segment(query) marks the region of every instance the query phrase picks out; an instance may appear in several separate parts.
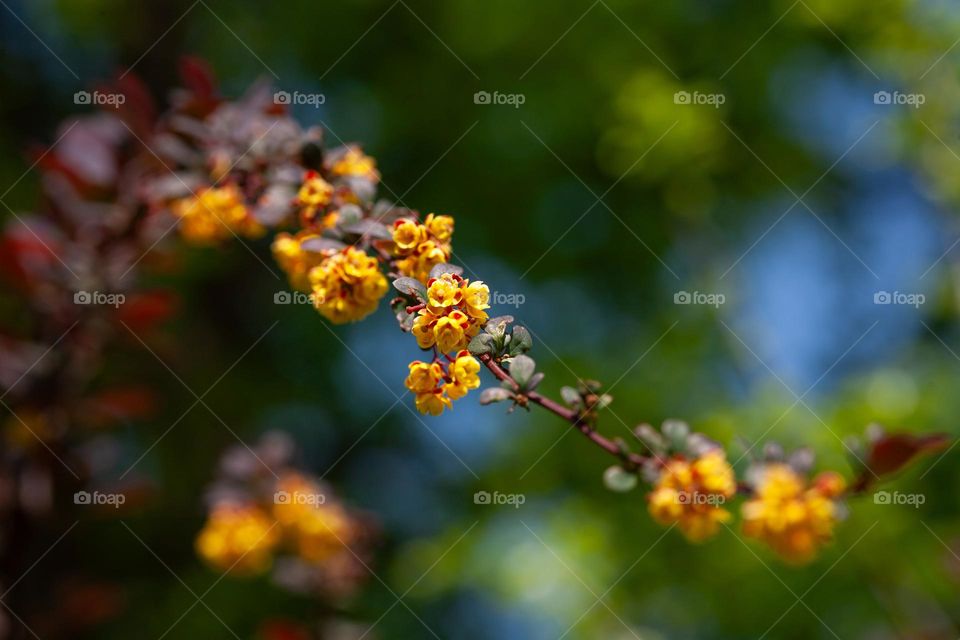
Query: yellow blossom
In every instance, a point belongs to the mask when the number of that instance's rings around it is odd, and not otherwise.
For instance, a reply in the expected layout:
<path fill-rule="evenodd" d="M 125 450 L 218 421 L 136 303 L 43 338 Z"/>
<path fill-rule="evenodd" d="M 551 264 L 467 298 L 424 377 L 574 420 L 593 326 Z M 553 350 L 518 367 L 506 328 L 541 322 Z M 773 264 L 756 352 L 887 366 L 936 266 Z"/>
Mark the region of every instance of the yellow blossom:
<path fill-rule="evenodd" d="M 308 276 L 314 297 L 314 305 L 320 313 L 333 322 L 340 323 L 360 320 L 373 312 L 388 288 L 385 276 L 381 273 L 377 259 L 354 247 L 347 247 L 340 252 L 326 258 L 317 266 L 310 270 Z"/>
<path fill-rule="evenodd" d="M 470 325 L 470 319 L 460 311 L 454 311 L 447 315 L 439 318 L 434 326 L 434 333 L 438 350 L 443 353 L 448 353 L 464 349 L 469 341 L 469 337 L 466 330 Z"/>
<path fill-rule="evenodd" d="M 449 367 L 450 382 L 444 385 L 444 390 L 453 401 L 465 396 L 470 389 L 477 389 L 480 385 L 479 373 L 480 364 L 467 350 L 458 351 L 455 361 Z"/>
<path fill-rule="evenodd" d="M 428 305 L 433 311 L 442 313 L 446 308 L 455 306 L 463 300 L 463 293 L 461 290 L 462 278 L 449 273 L 445 273 L 431 281 L 427 291 L 428 297 Z"/>
<path fill-rule="evenodd" d="M 425 220 L 424 225 L 429 232 L 441 243 L 448 243 L 452 238 L 454 227 L 454 220 L 451 216 L 443 215 L 437 215 L 430 213 Z"/>
<path fill-rule="evenodd" d="M 422 413 L 434 416 L 440 415 L 445 408 L 452 408 L 451 400 L 445 396 L 442 390 L 438 390 L 433 392 L 417 394 L 415 400 L 416 408 Z"/>
<path fill-rule="evenodd" d="M 304 207 L 314 208 L 324 206 L 329 203 L 334 190 L 332 186 L 328 183 L 315 171 L 310 171 L 306 175 L 297 196 L 297 200 L 300 205 Z"/>
<path fill-rule="evenodd" d="M 405 381 L 406 388 L 415 393 L 424 393 L 434 391 L 443 377 L 443 370 L 440 364 L 435 362 L 430 364 L 419 361 L 415 361 L 409 364 L 409 374 Z"/>
<path fill-rule="evenodd" d="M 694 542 L 700 542 L 716 534 L 721 524 L 730 520 L 732 514 L 721 506 L 736 493 L 736 482 L 733 472 L 721 449 L 713 449 L 691 462 L 681 457 L 674 457 L 666 462 L 655 487 L 648 497 L 648 510 L 657 522 L 664 525 L 676 524 L 686 538 Z"/>
<path fill-rule="evenodd" d="M 371 157 L 366 155 L 356 147 L 350 147 L 335 161 L 331 168 L 331 173 L 338 176 L 348 176 L 363 177 L 375 181 L 379 180 L 379 174 L 376 168 L 376 161 Z"/>
<path fill-rule="evenodd" d="M 287 538 L 292 540 L 300 557 L 311 562 L 321 562 L 342 549 L 353 536 L 354 524 L 342 506 L 331 501 L 327 502 L 327 497 L 318 484 L 297 473 L 288 473 L 278 481 L 274 497 L 273 514 L 282 527 Z"/>
<path fill-rule="evenodd" d="M 198 244 L 214 244 L 236 234 L 248 237 L 260 237 L 266 232 L 264 228 L 250 213 L 236 184 L 222 187 L 203 189 L 195 195 L 175 201 L 170 209 L 179 219 L 179 226 L 182 234 L 188 241 Z"/>
<path fill-rule="evenodd" d="M 402 219 L 395 222 L 392 234 L 395 245 L 398 252 L 405 253 L 413 250 L 422 242 L 426 239 L 426 229 L 421 225 L 410 219 Z"/>
<path fill-rule="evenodd" d="M 489 308 L 489 288 L 481 281 L 475 281 L 466 285 L 463 289 L 463 302 L 466 313 L 482 322 L 486 321 L 488 317 L 484 310 Z"/>
<path fill-rule="evenodd" d="M 300 232 L 295 236 L 285 233 L 278 233 L 275 237 L 271 246 L 274 257 L 280 267 L 287 275 L 291 285 L 296 289 L 303 291 L 309 291 L 310 287 L 308 276 L 309 271 L 323 261 L 324 255 L 318 252 L 305 250 L 301 247 L 303 242 L 317 236 L 308 232 Z"/>
<path fill-rule="evenodd" d="M 829 541 L 840 514 L 835 498 L 841 494 L 845 484 L 837 473 L 820 474 L 808 488 L 804 479 L 788 465 L 778 463 L 765 465 L 756 484 L 754 497 L 745 503 L 742 508 L 744 534 L 764 542 L 789 563 L 804 564 L 815 558 L 819 548 Z"/>
<path fill-rule="evenodd" d="M 196 539 L 196 550 L 207 563 L 221 571 L 233 570 L 244 574 L 255 574 L 266 570 L 271 564 L 273 551 L 280 539 L 279 530 L 262 509 L 252 504 L 221 503 L 214 507 L 204 527 Z"/>

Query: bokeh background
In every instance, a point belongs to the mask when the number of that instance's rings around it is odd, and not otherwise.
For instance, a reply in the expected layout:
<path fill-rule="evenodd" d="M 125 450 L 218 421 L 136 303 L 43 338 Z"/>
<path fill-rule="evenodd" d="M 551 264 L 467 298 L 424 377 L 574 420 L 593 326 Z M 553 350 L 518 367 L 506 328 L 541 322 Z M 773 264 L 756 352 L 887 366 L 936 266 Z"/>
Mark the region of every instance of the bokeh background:
<path fill-rule="evenodd" d="M 812 445 L 820 467 L 846 469 L 844 438 L 875 422 L 900 430 L 958 432 L 960 369 L 956 279 L 960 158 L 959 10 L 951 2 L 878 0 L 591 2 L 356 1 L 351 3 L 222 1 L 4 0 L 0 9 L 0 185 L 17 184 L 2 197 L 13 210 L 29 210 L 39 189 L 24 149 L 51 141 L 58 121 L 79 110 L 72 94 L 131 66 L 161 101 L 175 81 L 176 60 L 187 53 L 207 58 L 231 96 L 264 76 L 282 90 L 324 94 L 324 105 L 295 107 L 300 122 L 326 126 L 330 141 L 360 142 L 378 160 L 383 194 L 415 209 L 456 215 L 455 258 L 502 297 L 497 311 L 518 316 L 535 335 L 534 352 L 550 394 L 581 376 L 606 382 L 616 400 L 601 424 L 608 434 L 626 437 L 635 424 L 679 417 L 724 443 L 775 439 L 788 447 Z M 294 435 L 303 466 L 333 482 L 346 501 L 378 518 L 382 535 L 365 589 L 340 607 L 338 616 L 381 638 L 956 638 L 959 624 L 960 530 L 956 449 L 930 458 L 895 480 L 897 490 L 926 497 L 920 508 L 857 500 L 832 545 L 809 567 L 791 569 L 732 530 L 696 547 L 650 521 L 641 491 L 617 495 L 604 489 L 600 475 L 610 461 L 550 415 L 478 406 L 473 396 L 439 419 L 418 420 L 402 385 L 406 363 L 418 355 L 386 309 L 358 325 L 330 329 L 309 307 L 272 304 L 282 277 L 235 244 L 230 249 L 183 251 L 187 267 L 161 282 L 176 289 L 182 303 L 157 352 L 172 372 L 146 350 L 118 355 L 105 375 L 142 380 L 159 390 L 163 405 L 153 420 L 127 425 L 121 439 L 126 461 L 138 459 L 214 383 L 210 393 L 146 454 L 136 471 L 155 488 L 150 499 L 117 515 L 91 515 L 64 504 L 62 519 L 25 552 L 36 558 L 74 521 L 80 522 L 11 593 L 44 589 L 43 575 L 85 573 L 119 586 L 120 613 L 91 638 L 224 637 L 256 637 L 265 620 L 311 621 L 319 605 L 260 579 L 220 578 L 196 559 L 192 541 L 205 516 L 201 496 L 225 447 L 277 428 Z M 523 495 L 521 507 L 474 504 L 476 491 Z M 923 294 L 921 305 L 875 304 L 877 292 Z M 676 304 L 678 292 L 723 294 L 721 305 Z M 723 104 L 678 104 L 677 91 Z M 267 242 L 250 245 L 270 265 Z"/>

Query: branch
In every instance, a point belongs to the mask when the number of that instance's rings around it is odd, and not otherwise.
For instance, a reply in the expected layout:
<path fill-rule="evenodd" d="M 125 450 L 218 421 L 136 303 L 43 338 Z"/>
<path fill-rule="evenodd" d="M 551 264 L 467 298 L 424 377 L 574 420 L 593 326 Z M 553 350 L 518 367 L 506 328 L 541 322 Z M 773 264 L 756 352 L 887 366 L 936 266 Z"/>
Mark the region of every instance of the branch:
<path fill-rule="evenodd" d="M 520 392 L 520 385 L 488 354 L 481 354 L 479 359 L 497 379 L 508 384 L 512 390 L 518 393 L 519 404 L 524 405 L 524 399 L 534 403 L 553 413 L 570 424 L 600 448 L 619 459 L 632 469 L 637 469 L 650 459 L 637 453 L 627 451 L 613 441 L 596 431 L 583 417 L 579 412 L 563 406 L 554 400 L 534 391 L 524 393 Z"/>

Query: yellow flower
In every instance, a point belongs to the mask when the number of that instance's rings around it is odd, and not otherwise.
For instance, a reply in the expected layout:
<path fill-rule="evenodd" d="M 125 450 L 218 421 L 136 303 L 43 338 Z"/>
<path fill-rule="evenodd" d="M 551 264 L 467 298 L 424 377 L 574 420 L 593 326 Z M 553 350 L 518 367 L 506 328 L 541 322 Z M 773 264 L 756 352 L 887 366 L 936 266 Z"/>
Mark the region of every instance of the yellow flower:
<path fill-rule="evenodd" d="M 446 407 L 452 409 L 452 404 L 450 399 L 444 395 L 442 389 L 427 393 L 417 394 L 415 400 L 416 408 L 422 413 L 436 416 L 441 414 Z"/>
<path fill-rule="evenodd" d="M 435 313 L 442 313 L 446 308 L 455 306 L 463 300 L 463 293 L 461 290 L 461 284 L 463 281 L 460 277 L 449 273 L 445 273 L 438 278 L 432 280 L 427 290 L 428 298 L 428 305 Z"/>
<path fill-rule="evenodd" d="M 296 289 L 303 291 L 310 291 L 308 272 L 324 260 L 324 255 L 318 252 L 304 250 L 301 245 L 303 241 L 316 237 L 316 234 L 301 231 L 295 236 L 285 233 L 278 233 L 275 237 L 271 247 L 275 259 L 280 267 L 287 275 L 291 285 Z"/>
<path fill-rule="evenodd" d="M 426 239 L 426 229 L 421 225 L 410 219 L 399 219 L 394 224 L 394 228 L 392 233 L 396 251 L 399 254 L 404 255 L 415 249 L 418 245 Z"/>
<path fill-rule="evenodd" d="M 223 187 L 202 189 L 198 194 L 175 201 L 172 205 L 171 210 L 179 219 L 180 232 L 188 241 L 198 244 L 214 244 L 236 234 L 248 237 L 258 237 L 264 234 L 265 230 L 248 211 L 238 187 L 232 184 Z"/>
<path fill-rule="evenodd" d="M 722 450 L 714 449 L 691 462 L 681 457 L 672 458 L 665 463 L 656 485 L 648 497 L 648 509 L 652 517 L 659 523 L 665 525 L 675 524 L 690 541 L 700 542 L 716 534 L 720 524 L 729 521 L 732 516 L 722 505 L 736 493 L 736 482 L 733 472 Z"/>
<path fill-rule="evenodd" d="M 272 563 L 272 554 L 280 538 L 279 531 L 263 510 L 252 504 L 221 503 L 214 507 L 204 527 L 196 539 L 196 550 L 207 563 L 221 571 L 233 570 L 240 573 L 253 574 L 265 571 Z"/>
<path fill-rule="evenodd" d="M 436 343 L 436 339 L 434 331 L 434 326 L 437 320 L 437 317 L 423 309 L 415 320 L 411 331 L 418 343 L 421 349 L 429 349 Z"/>
<path fill-rule="evenodd" d="M 443 215 L 436 215 L 432 213 L 427 216 L 424 224 L 427 230 L 441 243 L 448 243 L 452 238 L 454 227 L 454 220 L 451 216 Z"/>
<path fill-rule="evenodd" d="M 328 183 L 315 171 L 308 171 L 297 195 L 297 202 L 303 207 L 314 208 L 325 206 L 329 203 L 334 190 L 333 186 Z"/>
<path fill-rule="evenodd" d="M 336 160 L 331 168 L 331 173 L 338 176 L 350 176 L 363 177 L 375 181 L 379 180 L 379 174 L 376 168 L 375 160 L 371 157 L 366 155 L 356 147 L 349 147 L 345 153 Z"/>
<path fill-rule="evenodd" d="M 457 400 L 465 396 L 470 389 L 477 389 L 480 385 L 479 373 L 480 364 L 468 351 L 464 350 L 457 353 L 456 359 L 449 367 L 449 375 L 452 381 L 444 385 L 444 390 L 452 400 Z"/>
<path fill-rule="evenodd" d="M 470 324 L 469 318 L 460 311 L 454 311 L 447 315 L 439 318 L 434 326 L 434 331 L 437 347 L 441 353 L 448 353 L 466 348 L 470 337 L 466 331 Z"/>
<path fill-rule="evenodd" d="M 340 252 L 326 258 L 317 266 L 310 270 L 308 276 L 314 296 L 314 305 L 320 313 L 333 322 L 340 323 L 360 320 L 373 312 L 388 288 L 386 279 L 380 270 L 378 260 L 353 247 L 347 247 Z"/>
<path fill-rule="evenodd" d="M 435 362 L 430 364 L 419 361 L 410 362 L 409 369 L 409 374 L 405 382 L 406 388 L 415 393 L 423 393 L 432 392 L 437 388 L 438 384 L 443 378 L 443 371 L 441 365 Z"/>
<path fill-rule="evenodd" d="M 320 563 L 345 550 L 354 536 L 354 523 L 342 506 L 335 504 L 321 504 L 312 509 L 306 516 L 297 521 L 294 536 L 298 553 L 303 559 L 316 564 Z"/>
<path fill-rule="evenodd" d="M 746 502 L 742 508 L 744 534 L 764 542 L 788 562 L 795 564 L 804 564 L 814 559 L 820 548 L 832 538 L 833 528 L 841 513 L 834 499 L 841 494 L 845 485 L 839 475 L 834 473 L 822 474 L 815 479 L 812 486 L 807 487 L 804 479 L 787 464 L 767 464 L 760 474 L 753 498 Z"/>
<path fill-rule="evenodd" d="M 488 317 L 484 310 L 489 308 L 489 288 L 481 281 L 475 281 L 466 285 L 463 289 L 463 302 L 466 313 L 482 322 L 486 321 Z"/>

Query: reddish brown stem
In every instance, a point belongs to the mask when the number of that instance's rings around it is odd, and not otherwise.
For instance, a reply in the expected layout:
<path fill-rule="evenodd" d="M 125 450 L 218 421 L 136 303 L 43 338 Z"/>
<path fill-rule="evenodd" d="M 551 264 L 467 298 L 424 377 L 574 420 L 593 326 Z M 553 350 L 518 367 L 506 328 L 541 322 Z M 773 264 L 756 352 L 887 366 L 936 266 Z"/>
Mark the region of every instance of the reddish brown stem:
<path fill-rule="evenodd" d="M 600 448 L 619 459 L 632 468 L 637 468 L 646 462 L 647 458 L 639 454 L 623 450 L 618 444 L 599 433 L 588 423 L 583 420 L 580 413 L 534 391 L 530 391 L 522 394 L 525 398 L 551 412 L 569 423 Z M 488 354 L 482 354 L 479 359 L 497 379 L 508 384 L 514 392 L 519 393 L 520 387 L 516 381 Z"/>

